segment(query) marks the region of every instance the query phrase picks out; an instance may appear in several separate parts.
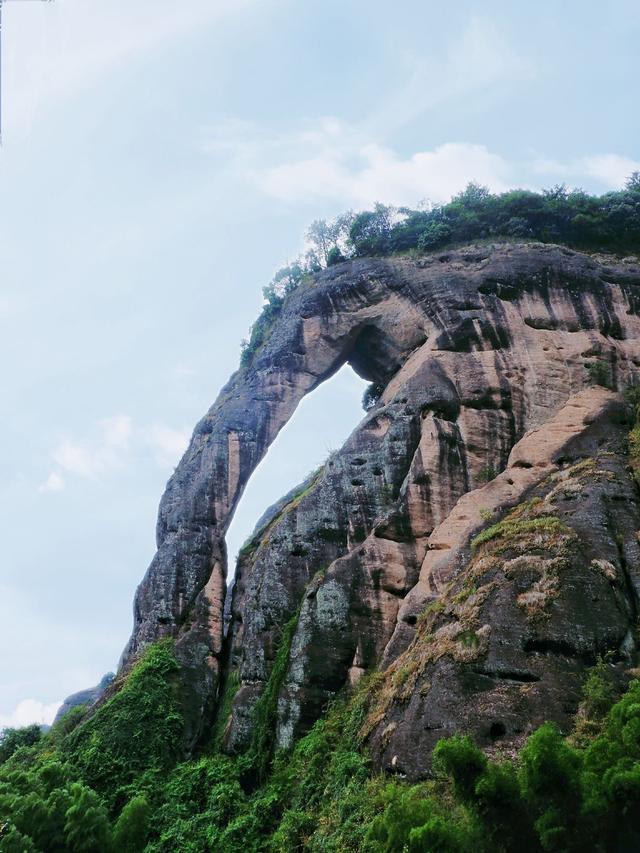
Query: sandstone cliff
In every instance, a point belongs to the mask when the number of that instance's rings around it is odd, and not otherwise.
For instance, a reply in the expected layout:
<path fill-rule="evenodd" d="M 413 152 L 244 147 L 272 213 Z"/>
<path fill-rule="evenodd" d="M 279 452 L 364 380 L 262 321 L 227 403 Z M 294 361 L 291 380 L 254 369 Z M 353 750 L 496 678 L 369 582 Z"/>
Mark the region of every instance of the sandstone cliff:
<path fill-rule="evenodd" d="M 210 727 L 221 688 L 239 680 L 225 732 L 226 749 L 237 752 L 250 742 L 256 704 L 269 679 L 288 624 L 293 634 L 284 673 L 276 685 L 276 741 L 286 746 L 319 716 L 329 697 L 367 672 L 380 671 L 366 731 L 379 764 L 415 777 L 427 772 L 431 748 L 440 736 L 462 728 L 471 730 L 486 744 L 517 745 L 522 735 L 544 719 L 564 720 L 574 712 L 585 669 L 604 652 L 622 669 L 635 663 L 640 519 L 635 485 L 627 466 L 622 390 L 634 383 L 640 360 L 640 265 L 636 259 L 614 261 L 539 243 L 471 247 L 420 259 L 359 259 L 329 268 L 291 295 L 252 364 L 234 375 L 198 426 L 161 502 L 157 528 L 158 551 L 135 596 L 133 633 L 120 665 L 125 669 L 145 645 L 163 636 L 175 636 L 190 716 L 185 736 L 187 749 Z M 225 636 L 226 560 L 224 536 L 249 477 L 301 399 L 346 363 L 385 390 L 343 447 L 303 486 L 267 514 L 238 562 Z"/>

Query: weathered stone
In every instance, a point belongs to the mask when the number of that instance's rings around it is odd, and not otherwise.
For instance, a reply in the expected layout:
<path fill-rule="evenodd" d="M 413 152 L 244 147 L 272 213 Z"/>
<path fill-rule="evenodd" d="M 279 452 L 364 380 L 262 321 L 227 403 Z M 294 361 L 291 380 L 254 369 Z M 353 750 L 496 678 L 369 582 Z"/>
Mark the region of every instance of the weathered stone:
<path fill-rule="evenodd" d="M 90 707 L 99 700 L 114 680 L 115 676 L 114 673 L 107 673 L 96 686 L 72 694 L 65 699 L 58 710 L 54 719 L 53 724 L 57 723 L 66 713 L 75 707 L 82 706 Z"/>
<path fill-rule="evenodd" d="M 550 476 L 560 476 L 575 453 L 599 453 L 592 437 L 607 423 L 621 442 L 620 407 L 611 393 L 591 387 L 590 364 L 619 391 L 632 382 L 640 361 L 640 319 L 635 311 L 637 283 L 625 264 L 539 244 L 510 244 L 419 259 L 363 259 L 337 265 L 319 274 L 290 297 L 250 366 L 234 375 L 200 424 L 161 501 L 157 529 L 158 551 L 136 595 L 133 635 L 121 662 L 126 667 L 146 644 L 166 635 L 175 637 L 192 710 L 186 742 L 195 742 L 213 709 L 221 676 L 237 670 L 241 681 L 227 733 L 228 749 L 241 749 L 250 739 L 253 708 L 269 676 L 284 624 L 299 611 L 288 670 L 279 699 L 278 741 L 285 745 L 311 724 L 333 693 L 380 664 L 393 667 L 418 642 L 418 617 L 429 602 L 441 597 L 469 563 L 469 541 L 487 513 L 496 519 Z M 303 396 L 347 363 L 385 391 L 344 446 L 311 481 L 270 512 L 238 563 L 231 605 L 227 601 L 228 637 L 224 637 L 226 554 L 223 538 L 247 480 Z M 553 569 L 555 556 L 544 553 L 528 587 L 513 583 L 504 610 L 522 623 L 564 595 Z M 607 532 L 598 548 L 592 531 L 591 579 L 612 584 L 598 560 L 617 566 Z M 409 741 L 401 712 L 390 704 L 385 738 L 402 766 L 401 739 Z M 501 633 L 497 604 L 473 631 L 488 655 Z M 446 679 L 442 667 L 468 666 L 469 649 L 458 650 L 456 628 L 448 628 L 441 642 L 454 651 L 453 664 L 445 654 L 432 680 Z M 468 690 L 474 695 L 476 675 L 451 693 L 453 706 Z M 617 642 L 622 623 L 616 615 L 606 642 Z M 580 665 L 568 665 L 577 683 L 589 654 L 585 651 Z M 521 723 L 538 713 L 522 702 Z M 595 640 L 585 627 L 585 642 L 593 658 Z M 567 623 L 571 617 L 571 596 L 565 605 Z M 622 466 L 618 444 L 611 452 Z M 384 763 L 390 754 L 376 746 Z"/>
<path fill-rule="evenodd" d="M 634 664 L 640 554 L 636 532 L 640 524 L 638 495 L 627 465 L 626 430 L 612 394 L 590 391 L 577 395 L 585 424 L 571 435 L 564 409 L 549 425 L 529 434 L 511 453 L 515 463 L 537 451 L 536 482 L 518 483 L 518 492 L 506 504 L 528 498 L 507 519 L 503 534 L 470 548 L 472 526 L 454 528 L 456 557 L 451 560 L 436 606 L 426 610 L 408 648 L 392 661 L 377 694 L 368 723 L 372 748 L 382 766 L 416 779 L 428 773 L 431 751 L 440 738 L 458 731 L 470 732 L 481 745 L 503 751 L 517 748 L 534 728 L 549 719 L 569 731 L 587 669 L 604 655 L 619 674 Z M 494 482 L 462 498 L 452 516 L 471 499 L 493 509 L 492 523 L 505 516 L 504 503 L 496 507 Z M 513 466 L 496 480 L 515 475 Z M 542 448 L 547 447 L 547 464 L 542 464 Z M 565 408 L 577 409 L 574 397 Z"/>

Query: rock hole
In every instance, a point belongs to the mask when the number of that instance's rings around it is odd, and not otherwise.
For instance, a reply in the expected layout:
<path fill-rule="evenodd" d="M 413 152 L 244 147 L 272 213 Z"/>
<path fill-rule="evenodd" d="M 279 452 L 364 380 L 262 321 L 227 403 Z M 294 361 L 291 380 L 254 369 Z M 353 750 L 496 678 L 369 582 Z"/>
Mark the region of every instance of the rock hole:
<path fill-rule="evenodd" d="M 502 737 L 506 734 L 506 728 L 503 722 L 496 721 L 492 723 L 490 727 L 489 734 L 492 740 L 496 740 Z"/>

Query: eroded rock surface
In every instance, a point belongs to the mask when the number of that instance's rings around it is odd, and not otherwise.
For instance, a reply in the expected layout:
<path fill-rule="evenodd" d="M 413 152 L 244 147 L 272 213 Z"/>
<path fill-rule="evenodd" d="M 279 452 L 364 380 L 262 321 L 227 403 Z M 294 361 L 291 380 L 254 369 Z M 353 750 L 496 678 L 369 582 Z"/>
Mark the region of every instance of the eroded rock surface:
<path fill-rule="evenodd" d="M 122 659 L 125 667 L 146 644 L 167 635 L 176 637 L 192 711 L 187 742 L 195 741 L 210 717 L 221 681 L 234 671 L 241 679 L 226 734 L 227 748 L 237 751 L 250 741 L 254 706 L 268 680 L 285 623 L 297 615 L 288 669 L 279 690 L 277 740 L 284 746 L 314 722 L 330 695 L 382 664 L 392 679 L 399 666 L 415 667 L 403 694 L 390 682 L 369 729 L 379 760 L 418 776 L 426 766 L 435 735 L 423 735 L 414 760 L 405 755 L 420 726 L 447 719 L 459 727 L 461 703 L 479 719 L 483 695 L 493 708 L 504 697 L 494 737 L 514 737 L 541 714 L 558 719 L 572 706 L 584 667 L 604 647 L 632 655 L 628 631 L 634 612 L 637 557 L 628 532 L 638 527 L 632 482 L 625 472 L 620 397 L 592 387 L 595 379 L 619 391 L 632 383 L 640 361 L 639 263 L 590 257 L 555 246 L 524 244 L 473 247 L 423 259 L 362 259 L 331 267 L 292 294 L 250 367 L 235 374 L 200 424 L 161 501 L 157 529 L 158 551 L 136 595 L 134 632 Z M 227 639 L 224 635 L 226 558 L 224 536 L 247 480 L 303 396 L 345 364 L 385 389 L 378 404 L 312 481 L 269 514 L 238 562 Z M 577 508 L 549 542 L 533 539 L 535 561 L 519 569 L 530 539 L 481 572 L 489 542 L 471 557 L 469 542 L 480 529 L 534 495 L 547 507 L 553 477 L 579 483 L 568 471 L 587 457 L 613 477 L 570 505 Z M 475 614 L 473 650 L 458 660 L 456 619 L 434 626 L 447 650 L 436 661 L 414 651 L 424 636 L 422 613 L 432 602 L 443 601 L 471 572 L 485 592 L 468 595 Z M 603 614 L 600 621 L 580 622 L 594 595 Z M 583 536 L 589 536 L 588 557 L 564 554 Z M 491 667 L 529 674 L 523 682 L 491 674 Z M 581 647 L 561 645 L 571 623 L 580 634 Z M 624 506 L 623 533 L 612 520 L 612 504 Z M 549 667 L 549 690 L 540 688 L 543 667 Z M 624 537 L 624 562 L 612 545 Z"/>
<path fill-rule="evenodd" d="M 432 535 L 430 541 L 451 544 L 449 551 L 429 551 L 421 575 L 439 589 L 421 616 L 408 648 L 393 659 L 382 678 L 368 723 L 373 749 L 383 766 L 414 778 L 426 774 L 432 749 L 440 738 L 461 731 L 471 733 L 483 747 L 517 748 L 534 728 L 551 719 L 567 731 L 578 706 L 586 671 L 603 655 L 620 674 L 635 665 L 638 594 L 640 590 L 640 551 L 637 535 L 640 519 L 637 490 L 628 466 L 625 413 L 618 397 L 600 388 L 576 394 L 547 426 L 530 431 L 513 450 L 506 471 L 489 484 L 464 496 L 446 521 Z M 479 528 L 478 512 L 489 518 L 484 533 L 472 538 Z M 524 460 L 534 467 L 520 468 Z"/>

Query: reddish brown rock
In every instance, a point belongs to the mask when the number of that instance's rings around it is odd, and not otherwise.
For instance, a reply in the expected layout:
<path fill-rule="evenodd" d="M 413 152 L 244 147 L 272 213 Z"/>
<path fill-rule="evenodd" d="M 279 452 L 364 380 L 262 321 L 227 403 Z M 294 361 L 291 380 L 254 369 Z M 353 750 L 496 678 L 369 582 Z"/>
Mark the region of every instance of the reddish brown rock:
<path fill-rule="evenodd" d="M 356 260 L 326 270 L 292 294 L 250 367 L 235 374 L 200 424 L 161 501 L 157 531 L 158 551 L 136 595 L 134 632 L 122 659 L 125 667 L 144 645 L 164 635 L 174 636 L 192 697 L 189 742 L 197 739 L 214 706 L 221 672 L 238 671 L 241 681 L 228 732 L 228 748 L 239 749 L 250 737 L 253 707 L 268 678 L 284 624 L 300 609 L 289 669 L 279 697 L 278 742 L 286 744 L 317 717 L 328 697 L 369 669 L 393 662 L 415 645 L 418 614 L 464 568 L 469 538 L 485 511 L 496 517 L 552 472 L 565 470 L 556 448 L 591 433 L 585 416 L 602 425 L 618 417 L 606 392 L 588 391 L 594 374 L 617 390 L 631 383 L 640 360 L 636 261 L 604 261 L 554 246 L 516 244 L 469 248 L 427 258 Z M 223 638 L 226 562 L 224 535 L 248 478 L 302 397 L 346 363 L 385 389 L 378 404 L 306 489 L 277 509 L 239 562 L 228 639 Z M 518 589 L 513 612 L 523 619 L 549 594 L 550 580 L 544 572 L 527 589 Z M 481 648 L 490 650 L 498 606 L 477 630 Z M 614 562 L 608 545 L 601 553 L 595 546 L 590 560 Z M 400 733 L 402 711 L 391 703 L 388 712 Z M 455 648 L 455 625 L 441 636 Z"/>

